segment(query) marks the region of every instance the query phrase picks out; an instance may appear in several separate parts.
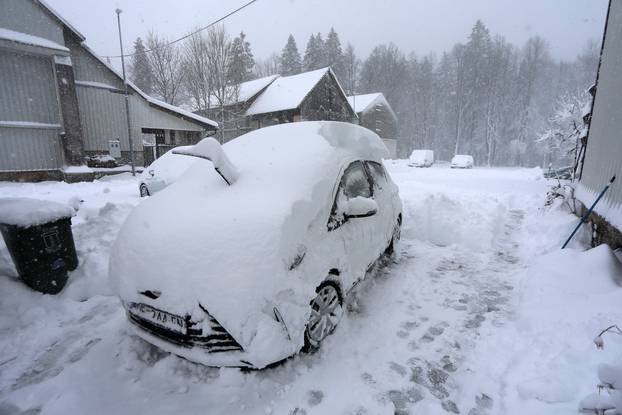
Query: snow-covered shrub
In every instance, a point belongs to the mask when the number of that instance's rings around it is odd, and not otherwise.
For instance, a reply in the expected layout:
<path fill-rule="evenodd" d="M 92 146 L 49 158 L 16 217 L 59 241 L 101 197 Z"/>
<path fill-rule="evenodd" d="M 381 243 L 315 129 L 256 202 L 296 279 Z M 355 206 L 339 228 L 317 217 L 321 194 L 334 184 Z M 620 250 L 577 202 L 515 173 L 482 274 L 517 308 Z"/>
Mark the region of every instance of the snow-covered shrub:
<path fill-rule="evenodd" d="M 583 412 L 599 414 L 622 414 L 622 367 L 608 364 L 601 364 L 598 368 L 597 372 L 600 383 L 597 386 L 598 392 L 590 394 L 582 400 L 579 406 L 579 410 Z M 598 350 L 604 349 L 604 341 L 603 336 L 608 333 L 622 335 L 622 330 L 616 325 L 612 325 L 603 330 L 595 337 L 594 342 Z"/>

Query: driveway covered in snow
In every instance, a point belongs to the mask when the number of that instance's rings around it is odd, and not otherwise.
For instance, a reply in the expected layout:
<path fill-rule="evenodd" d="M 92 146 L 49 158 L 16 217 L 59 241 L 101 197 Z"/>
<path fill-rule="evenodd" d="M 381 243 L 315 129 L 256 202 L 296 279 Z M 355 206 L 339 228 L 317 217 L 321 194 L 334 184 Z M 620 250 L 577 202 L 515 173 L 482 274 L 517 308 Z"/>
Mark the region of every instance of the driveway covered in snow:
<path fill-rule="evenodd" d="M 547 186 L 538 169 L 491 169 L 453 170 L 443 166 L 426 169 L 409 168 L 404 161 L 386 163 L 400 190 L 404 206 L 404 224 L 397 259 L 372 273 L 348 304 L 348 311 L 335 333 L 326 340 L 317 354 L 296 356 L 276 367 L 257 372 L 203 367 L 163 352 L 128 333 L 124 312 L 107 283 L 108 252 L 122 222 L 139 199 L 136 181 L 126 175 L 92 183 L 0 184 L 0 196 L 29 196 L 76 204 L 84 200 L 73 226 L 81 264 L 60 296 L 45 296 L 32 292 L 18 281 L 5 245 L 0 245 L 0 413 L 64 414 L 68 413 L 233 414 L 368 414 L 450 413 L 475 414 L 569 413 L 576 410 L 580 397 L 594 390 L 596 363 L 619 359 L 620 342 L 598 354 L 590 341 L 602 327 L 621 322 L 620 297 L 611 278 L 622 273 L 612 254 L 605 247 L 582 253 L 580 237 L 571 250 L 559 253 L 559 246 L 577 219 L 558 208 L 542 209 Z"/>

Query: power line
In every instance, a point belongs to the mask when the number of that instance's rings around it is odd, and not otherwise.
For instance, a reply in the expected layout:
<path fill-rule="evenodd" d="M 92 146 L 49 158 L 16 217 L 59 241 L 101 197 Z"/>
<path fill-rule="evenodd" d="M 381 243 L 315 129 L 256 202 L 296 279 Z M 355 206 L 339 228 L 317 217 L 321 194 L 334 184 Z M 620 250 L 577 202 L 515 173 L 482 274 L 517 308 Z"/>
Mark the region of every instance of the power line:
<path fill-rule="evenodd" d="M 252 0 L 247 3 L 234 10 L 222 17 L 199 29 L 184 36 L 170 42 L 157 48 L 148 49 L 140 53 L 148 53 L 153 51 L 159 48 L 162 48 L 174 44 L 194 35 L 215 25 L 236 13 L 256 2 L 257 0 Z M 121 55 L 112 55 L 110 56 L 104 56 L 104 58 L 121 58 Z M 123 57 L 129 57 L 137 55 L 139 53 L 133 53 L 129 54 L 124 54 Z"/>

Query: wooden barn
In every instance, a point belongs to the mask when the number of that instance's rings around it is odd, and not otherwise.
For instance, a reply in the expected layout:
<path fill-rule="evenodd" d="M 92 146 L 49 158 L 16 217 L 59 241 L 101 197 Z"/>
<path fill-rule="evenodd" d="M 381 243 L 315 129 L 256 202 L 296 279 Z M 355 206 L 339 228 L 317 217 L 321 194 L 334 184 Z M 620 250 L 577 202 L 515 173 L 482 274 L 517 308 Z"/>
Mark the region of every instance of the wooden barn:
<path fill-rule="evenodd" d="M 222 108 L 218 103 L 217 97 L 212 97 L 209 110 L 196 113 L 214 120 L 218 120 L 219 124 L 218 138 L 224 143 L 253 129 L 249 117 L 246 116 L 246 111 L 255 101 L 279 76 L 277 74 L 241 83 L 227 95 L 228 102 Z"/>
<path fill-rule="evenodd" d="M 348 96 L 348 101 L 357 114 L 359 120 L 359 124 L 377 133 L 385 142 L 393 157 L 395 158 L 397 133 L 397 126 L 398 118 L 388 102 L 382 93 L 372 93 L 368 94 Z"/>
<path fill-rule="evenodd" d="M 245 114 L 249 118 L 249 123 L 254 129 L 277 124 L 301 121 L 328 120 L 350 122 L 356 121 L 357 116 L 349 104 L 345 94 L 333 72 L 329 67 L 286 77 L 280 77 L 273 81 L 257 98 L 248 109 Z"/>

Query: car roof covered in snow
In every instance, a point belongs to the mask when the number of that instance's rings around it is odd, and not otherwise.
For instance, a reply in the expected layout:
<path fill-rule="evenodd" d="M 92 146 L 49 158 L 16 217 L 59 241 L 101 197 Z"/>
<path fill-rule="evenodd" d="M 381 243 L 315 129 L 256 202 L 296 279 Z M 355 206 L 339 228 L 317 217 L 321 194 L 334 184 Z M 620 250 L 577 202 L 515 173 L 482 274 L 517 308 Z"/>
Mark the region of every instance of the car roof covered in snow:
<path fill-rule="evenodd" d="M 234 187 L 244 187 L 252 181 L 254 186 L 263 182 L 264 187 L 274 187 L 282 198 L 287 198 L 287 190 L 296 193 L 309 190 L 304 188 L 304 183 L 312 184 L 323 178 L 327 172 L 341 168 L 344 160 L 355 158 L 379 161 L 388 155 L 386 147 L 380 138 L 370 130 L 350 123 L 317 121 L 283 124 L 256 130 L 234 139 L 223 146 L 224 152 L 240 172 L 239 184 L 235 182 Z M 211 162 L 206 161 L 196 168 L 203 171 L 207 165 L 211 169 Z M 215 186 L 220 187 L 222 183 L 218 176 L 213 176 L 216 180 Z M 209 179 L 204 176 L 202 181 L 211 183 L 212 174 Z"/>

